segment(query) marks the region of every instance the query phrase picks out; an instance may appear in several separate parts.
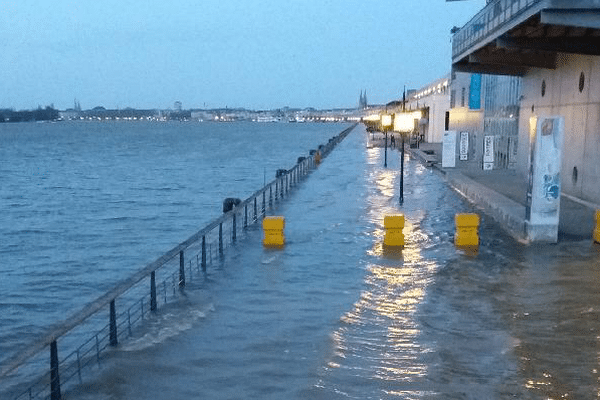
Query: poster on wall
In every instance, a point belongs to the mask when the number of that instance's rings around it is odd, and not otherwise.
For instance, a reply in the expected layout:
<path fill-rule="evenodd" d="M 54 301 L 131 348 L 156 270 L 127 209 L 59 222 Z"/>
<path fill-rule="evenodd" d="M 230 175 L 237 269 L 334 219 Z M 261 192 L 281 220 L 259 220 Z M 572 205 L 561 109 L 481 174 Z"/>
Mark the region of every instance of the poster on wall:
<path fill-rule="evenodd" d="M 442 145 L 442 168 L 455 168 L 456 150 L 456 131 L 445 131 L 444 133 Z"/>
<path fill-rule="evenodd" d="M 471 74 L 471 80 L 469 88 L 469 109 L 475 110 L 479 110 L 481 107 L 481 94 L 482 78 L 481 74 Z"/>
<path fill-rule="evenodd" d="M 494 162 L 494 136 L 489 135 L 484 137 L 484 141 L 483 164 L 483 170 L 492 170 Z"/>
<path fill-rule="evenodd" d="M 461 132 L 460 135 L 459 157 L 460 161 L 466 161 L 468 160 L 469 138 L 469 133 L 467 132 Z"/>
<path fill-rule="evenodd" d="M 560 174 L 564 131 L 564 118 L 559 116 L 534 118 L 530 119 L 531 147 L 528 191 L 527 196 L 526 217 L 530 226 L 541 226 L 540 235 L 546 235 L 541 239 L 557 240 L 561 186 Z"/>

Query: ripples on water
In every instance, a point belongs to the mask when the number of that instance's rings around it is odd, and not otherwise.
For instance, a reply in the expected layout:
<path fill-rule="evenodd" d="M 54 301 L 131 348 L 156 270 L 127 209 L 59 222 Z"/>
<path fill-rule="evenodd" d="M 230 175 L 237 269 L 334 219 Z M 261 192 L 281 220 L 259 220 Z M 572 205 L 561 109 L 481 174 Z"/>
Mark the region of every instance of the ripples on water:
<path fill-rule="evenodd" d="M 202 398 L 321 399 L 523 399 L 594 398 L 598 397 L 600 293 L 597 289 L 600 249 L 583 242 L 523 247 L 505 235 L 493 221 L 483 215 L 480 231 L 481 245 L 476 253 L 454 249 L 454 213 L 477 211 L 446 185 L 440 175 L 407 158 L 404 207 L 398 208 L 398 153 L 388 153 L 388 169 L 383 168 L 383 149 L 366 149 L 363 128 L 357 129 L 276 210 L 286 217 L 286 247 L 279 252 L 262 249 L 260 228 L 253 227 L 202 280 L 189 284 L 181 301 L 161 309 L 132 340 L 111 353 L 98 377 L 70 392 L 71 398 L 90 399 Z M 406 215 L 406 246 L 402 252 L 383 251 L 383 215 L 400 211 Z"/>
<path fill-rule="evenodd" d="M 298 156 L 304 156 L 348 125 L 338 124 L 162 123 L 109 123 L 72 122 L 51 124 L 0 124 L 0 238 L 0 293 L 0 362 L 49 325 L 61 320 L 101 294 L 118 281 L 126 277 L 186 238 L 221 213 L 222 200 L 227 197 L 245 198 L 274 178 L 276 169 L 293 167 Z"/>

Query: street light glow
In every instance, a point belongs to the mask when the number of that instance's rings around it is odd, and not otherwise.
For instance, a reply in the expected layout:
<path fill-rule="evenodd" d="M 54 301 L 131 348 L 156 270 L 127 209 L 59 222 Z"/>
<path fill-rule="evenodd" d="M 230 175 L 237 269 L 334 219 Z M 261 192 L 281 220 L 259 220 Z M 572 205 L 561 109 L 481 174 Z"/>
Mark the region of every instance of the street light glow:
<path fill-rule="evenodd" d="M 384 128 L 391 127 L 393 124 L 392 119 L 392 115 L 390 114 L 383 114 L 381 117 L 381 123 Z"/>
<path fill-rule="evenodd" d="M 394 122 L 394 131 L 401 132 L 411 132 L 414 127 L 414 117 L 412 113 L 399 113 L 395 115 Z"/>
<path fill-rule="evenodd" d="M 377 114 L 373 114 L 363 118 L 365 119 L 363 120 L 368 121 L 376 122 L 380 121 L 380 116 Z"/>

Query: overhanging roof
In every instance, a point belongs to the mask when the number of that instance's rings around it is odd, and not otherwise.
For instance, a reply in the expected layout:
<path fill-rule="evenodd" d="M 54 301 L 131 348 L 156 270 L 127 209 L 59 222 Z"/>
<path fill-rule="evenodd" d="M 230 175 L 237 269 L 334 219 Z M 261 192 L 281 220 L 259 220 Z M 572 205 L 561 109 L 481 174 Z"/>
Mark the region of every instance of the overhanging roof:
<path fill-rule="evenodd" d="M 600 55 L 600 0 L 497 0 L 488 4 L 470 21 L 453 36 L 453 46 L 452 67 L 454 71 L 522 76 L 531 68 L 555 69 L 558 53 L 571 53 L 591 55 Z"/>

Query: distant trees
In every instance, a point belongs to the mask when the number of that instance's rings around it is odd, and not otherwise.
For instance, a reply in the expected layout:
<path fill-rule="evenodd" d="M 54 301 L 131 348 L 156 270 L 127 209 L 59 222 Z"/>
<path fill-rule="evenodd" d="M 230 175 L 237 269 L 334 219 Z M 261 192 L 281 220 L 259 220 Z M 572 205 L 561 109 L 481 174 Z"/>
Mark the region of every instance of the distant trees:
<path fill-rule="evenodd" d="M 0 109 L 0 123 L 7 122 L 20 122 L 43 121 L 51 121 L 59 119 L 59 111 L 52 106 L 46 106 L 45 108 L 39 107 L 35 110 L 31 110 L 15 111 L 11 109 Z"/>

